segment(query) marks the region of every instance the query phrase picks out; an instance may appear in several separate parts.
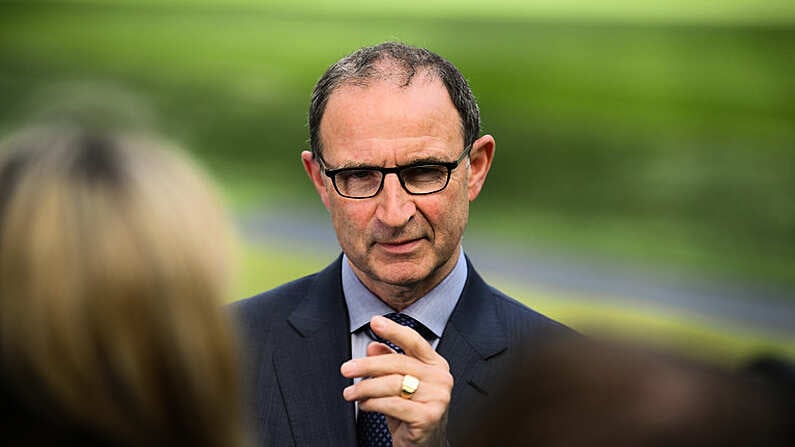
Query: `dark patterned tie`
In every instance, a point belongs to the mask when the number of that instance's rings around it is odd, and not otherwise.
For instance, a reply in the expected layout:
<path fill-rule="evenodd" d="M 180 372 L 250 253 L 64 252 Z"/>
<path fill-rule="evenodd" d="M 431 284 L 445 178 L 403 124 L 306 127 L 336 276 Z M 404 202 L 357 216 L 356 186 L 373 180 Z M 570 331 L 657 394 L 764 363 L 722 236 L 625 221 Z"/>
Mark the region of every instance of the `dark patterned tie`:
<path fill-rule="evenodd" d="M 385 417 L 383 414 L 375 412 L 368 412 L 359 410 L 357 424 L 358 447 L 392 447 L 392 438 L 387 425 Z M 396 313 L 391 313 L 383 316 L 402 325 L 413 329 L 429 340 L 435 337 L 433 333 L 418 321 L 407 315 Z M 404 352 L 400 347 L 378 336 L 373 332 L 368 324 L 365 328 L 365 332 L 374 340 L 386 344 L 400 354 Z"/>

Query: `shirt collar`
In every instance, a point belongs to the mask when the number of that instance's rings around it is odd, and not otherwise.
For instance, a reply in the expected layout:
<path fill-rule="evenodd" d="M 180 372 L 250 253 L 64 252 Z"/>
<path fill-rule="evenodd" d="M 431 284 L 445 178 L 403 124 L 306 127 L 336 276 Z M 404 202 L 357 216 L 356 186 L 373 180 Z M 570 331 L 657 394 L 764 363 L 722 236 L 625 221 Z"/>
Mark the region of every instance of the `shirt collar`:
<path fill-rule="evenodd" d="M 401 312 L 410 316 L 424 325 L 439 338 L 440 338 L 449 319 L 459 299 L 465 285 L 468 273 L 465 258 L 461 249 L 459 259 L 451 272 L 441 283 Z M 343 255 L 342 266 L 342 285 L 349 316 L 350 332 L 354 333 L 369 322 L 372 316 L 390 313 L 395 311 L 382 301 L 365 287 L 353 271 L 349 263 L 347 256 Z"/>

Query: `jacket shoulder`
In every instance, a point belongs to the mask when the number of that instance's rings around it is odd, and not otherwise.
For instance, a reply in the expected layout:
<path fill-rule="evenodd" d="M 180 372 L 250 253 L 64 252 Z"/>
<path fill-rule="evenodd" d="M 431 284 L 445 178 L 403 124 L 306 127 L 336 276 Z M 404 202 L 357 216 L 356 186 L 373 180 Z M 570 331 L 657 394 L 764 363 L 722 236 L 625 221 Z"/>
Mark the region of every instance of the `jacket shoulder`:
<path fill-rule="evenodd" d="M 228 305 L 229 310 L 234 318 L 241 324 L 249 328 L 255 325 L 277 318 L 286 318 L 305 295 L 319 273 L 314 273 L 253 296 L 236 301 Z"/>
<path fill-rule="evenodd" d="M 499 313 L 509 330 L 514 329 L 527 335 L 543 334 L 548 335 L 573 335 L 577 332 L 562 323 L 561 323 L 535 310 L 521 302 L 488 285 Z"/>

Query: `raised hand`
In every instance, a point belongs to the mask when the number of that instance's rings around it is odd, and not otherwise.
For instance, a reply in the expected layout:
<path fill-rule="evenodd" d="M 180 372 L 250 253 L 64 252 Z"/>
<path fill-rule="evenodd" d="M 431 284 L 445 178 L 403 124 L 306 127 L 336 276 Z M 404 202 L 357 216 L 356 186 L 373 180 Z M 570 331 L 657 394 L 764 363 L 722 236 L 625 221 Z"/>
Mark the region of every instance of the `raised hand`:
<path fill-rule="evenodd" d="M 403 349 L 406 354 L 397 354 L 384 344 L 373 342 L 367 347 L 367 357 L 351 360 L 342 364 L 341 373 L 348 378 L 367 378 L 343 390 L 343 397 L 349 401 L 359 401 L 359 410 L 379 412 L 385 415 L 395 446 L 446 446 L 446 430 L 447 414 L 453 383 L 447 361 L 435 351 L 427 341 L 414 330 L 380 316 L 374 316 L 371 321 L 371 329 L 378 335 Z M 418 378 L 419 384 L 413 393 L 402 392 L 406 374 Z"/>

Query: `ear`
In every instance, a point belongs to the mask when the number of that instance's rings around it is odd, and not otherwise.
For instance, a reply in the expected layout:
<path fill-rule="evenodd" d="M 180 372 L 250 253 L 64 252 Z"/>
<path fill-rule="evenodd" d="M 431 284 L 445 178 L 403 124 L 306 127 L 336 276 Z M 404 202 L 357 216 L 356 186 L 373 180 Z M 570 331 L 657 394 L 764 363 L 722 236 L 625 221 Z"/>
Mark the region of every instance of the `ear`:
<path fill-rule="evenodd" d="M 470 153 L 468 188 L 469 202 L 474 201 L 479 194 L 484 184 L 493 160 L 496 144 L 494 138 L 490 135 L 484 135 L 475 141 L 472 146 Z"/>
<path fill-rule="evenodd" d="M 311 151 L 302 151 L 301 156 L 303 166 L 321 199 L 324 205 L 328 209 L 329 207 L 328 196 L 328 192 L 319 163 L 316 162 Z"/>

